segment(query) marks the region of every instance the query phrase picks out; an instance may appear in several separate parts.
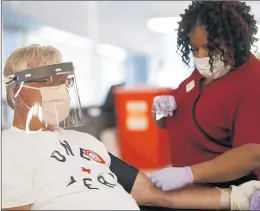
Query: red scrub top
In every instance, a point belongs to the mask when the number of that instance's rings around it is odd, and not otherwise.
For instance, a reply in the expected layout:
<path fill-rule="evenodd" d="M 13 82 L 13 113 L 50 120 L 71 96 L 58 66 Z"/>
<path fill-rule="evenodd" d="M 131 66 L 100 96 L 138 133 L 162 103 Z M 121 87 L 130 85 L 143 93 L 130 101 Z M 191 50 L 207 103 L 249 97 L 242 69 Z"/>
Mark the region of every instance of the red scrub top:
<path fill-rule="evenodd" d="M 260 143 L 260 60 L 256 59 L 252 54 L 249 60 L 238 68 L 221 78 L 202 88 L 200 84 L 202 77 L 196 69 L 191 76 L 181 83 L 179 87 L 171 93 L 175 98 L 178 107 L 173 117 L 167 117 L 167 128 L 170 134 L 172 158 L 172 165 L 175 167 L 189 166 L 213 159 L 218 156 L 235 147 L 250 143 Z M 257 179 L 255 172 L 243 178 L 225 183 L 211 184 L 221 187 L 228 187 L 231 185 L 237 185 L 253 179 Z M 257 178 L 260 179 L 260 173 Z"/>

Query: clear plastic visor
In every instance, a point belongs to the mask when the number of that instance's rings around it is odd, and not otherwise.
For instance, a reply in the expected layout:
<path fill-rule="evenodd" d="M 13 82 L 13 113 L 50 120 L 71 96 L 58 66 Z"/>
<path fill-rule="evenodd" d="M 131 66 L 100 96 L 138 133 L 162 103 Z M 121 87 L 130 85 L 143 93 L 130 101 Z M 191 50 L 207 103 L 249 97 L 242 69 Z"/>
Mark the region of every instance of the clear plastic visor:
<path fill-rule="evenodd" d="M 24 119 L 24 123 L 27 131 L 35 131 L 58 127 L 59 126 L 65 129 L 80 126 L 84 124 L 80 101 L 74 72 L 73 63 L 63 63 L 44 66 L 26 70 L 5 78 L 5 84 L 12 87 L 12 96 L 14 107 L 21 118 L 19 119 Z"/>

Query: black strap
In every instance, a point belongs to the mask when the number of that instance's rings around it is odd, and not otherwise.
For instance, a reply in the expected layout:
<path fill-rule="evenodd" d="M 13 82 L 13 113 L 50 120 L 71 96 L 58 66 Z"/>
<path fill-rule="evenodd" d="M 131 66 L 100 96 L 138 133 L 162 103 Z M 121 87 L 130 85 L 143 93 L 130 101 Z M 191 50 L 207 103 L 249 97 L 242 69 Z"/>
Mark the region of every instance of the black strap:
<path fill-rule="evenodd" d="M 192 115 L 194 122 L 197 127 L 206 138 L 211 141 L 217 144 L 228 148 L 232 148 L 232 146 L 229 142 L 225 143 L 216 139 L 206 132 L 198 122 L 197 118 L 196 117 L 196 107 L 201 95 L 201 93 L 200 93 L 195 100 L 195 101 L 192 108 Z"/>
<path fill-rule="evenodd" d="M 116 175 L 118 179 L 118 183 L 129 193 L 131 193 L 133 187 L 137 176 L 139 172 L 139 170 L 123 161 L 110 153 L 109 153 L 111 160 L 110 170 Z"/>

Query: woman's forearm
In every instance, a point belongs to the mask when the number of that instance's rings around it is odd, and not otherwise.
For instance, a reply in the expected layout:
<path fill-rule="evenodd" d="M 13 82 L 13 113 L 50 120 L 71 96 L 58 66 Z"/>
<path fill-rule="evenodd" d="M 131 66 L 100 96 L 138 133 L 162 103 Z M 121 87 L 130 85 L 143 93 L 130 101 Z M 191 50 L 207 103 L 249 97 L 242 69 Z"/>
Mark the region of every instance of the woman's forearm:
<path fill-rule="evenodd" d="M 221 182 L 225 182 L 237 179 L 247 175 L 252 171 L 260 168 L 260 144 L 248 144 L 237 148 L 232 149 L 225 153 L 212 160 L 192 166 L 191 167 L 195 183 L 208 183 Z"/>

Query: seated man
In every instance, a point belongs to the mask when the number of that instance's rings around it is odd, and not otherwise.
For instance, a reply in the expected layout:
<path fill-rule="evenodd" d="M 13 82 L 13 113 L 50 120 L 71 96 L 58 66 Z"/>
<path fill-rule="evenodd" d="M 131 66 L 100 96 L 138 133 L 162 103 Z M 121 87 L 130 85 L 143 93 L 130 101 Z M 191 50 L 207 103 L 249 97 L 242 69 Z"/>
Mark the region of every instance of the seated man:
<path fill-rule="evenodd" d="M 215 209 L 222 208 L 226 209 L 230 208 L 229 196 L 231 192 L 231 206 L 242 204 L 242 208 L 249 208 L 249 199 L 256 190 L 255 182 L 245 184 L 247 193 L 243 194 L 244 187 L 221 191 L 211 188 L 193 187 L 173 192 L 163 192 L 152 185 L 144 174 L 109 154 L 103 144 L 90 135 L 70 130 L 61 129 L 78 126 L 84 124 L 79 107 L 79 102 L 74 76 L 73 63 L 62 63 L 61 56 L 58 50 L 52 47 L 43 47 L 34 45 L 16 50 L 7 60 L 4 68 L 5 82 L 7 89 L 7 97 L 9 105 L 14 109 L 13 127 L 3 131 L 2 138 L 2 208 L 9 210 L 139 210 L 139 205 L 147 205 L 176 208 Z"/>

